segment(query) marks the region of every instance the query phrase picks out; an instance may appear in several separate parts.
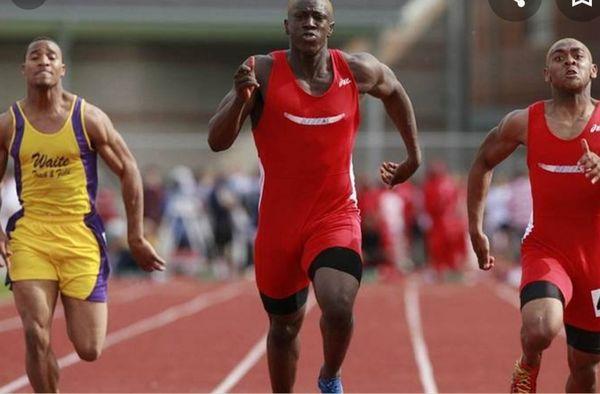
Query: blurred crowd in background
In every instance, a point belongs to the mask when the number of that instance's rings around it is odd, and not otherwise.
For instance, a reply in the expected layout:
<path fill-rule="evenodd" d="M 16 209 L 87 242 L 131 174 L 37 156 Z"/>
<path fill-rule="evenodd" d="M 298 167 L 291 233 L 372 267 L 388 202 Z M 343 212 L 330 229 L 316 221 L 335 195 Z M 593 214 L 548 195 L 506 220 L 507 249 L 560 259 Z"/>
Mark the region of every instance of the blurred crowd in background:
<path fill-rule="evenodd" d="M 63 80 L 64 86 L 98 106 L 109 115 L 144 171 L 146 232 L 170 266 L 167 274 L 185 274 L 229 278 L 251 271 L 261 178 L 251 169 L 257 165 L 251 133 L 242 133 L 228 152 L 212 153 L 206 143 L 207 125 L 241 61 L 253 54 L 265 54 L 288 46 L 288 39 L 281 27 L 287 10 L 280 0 L 208 1 L 150 0 L 145 1 L 67 0 L 46 2 L 37 9 L 22 9 L 13 2 L 0 2 L 0 64 L 4 77 L 0 97 L 0 108 L 5 109 L 26 92 L 20 71 L 25 48 L 34 36 L 51 36 L 59 42 L 68 70 Z M 495 14 L 487 1 L 455 0 L 336 0 L 336 28 L 329 45 L 347 52 L 372 52 L 399 77 L 415 108 L 425 166 L 411 182 L 388 191 L 375 176 L 379 162 L 402 155 L 403 142 L 379 99 L 361 99 L 362 122 L 353 153 L 353 163 L 358 176 L 356 184 L 363 221 L 364 259 L 367 267 L 389 279 L 420 269 L 433 280 L 464 276 L 465 272 L 475 272 L 476 262 L 469 245 L 465 207 L 465 175 L 482 140 L 505 114 L 548 96 L 549 91 L 542 72 L 550 44 L 561 37 L 575 37 L 587 44 L 593 54 L 600 54 L 600 37 L 594 24 L 571 20 L 551 1 L 540 2 L 538 12 L 522 22 L 506 21 Z M 493 272 L 517 283 L 520 240 L 530 219 L 531 199 L 526 175 L 517 171 L 526 164 L 526 149 L 518 149 L 496 172 L 487 207 L 485 228 L 498 261 Z M 127 250 L 126 225 L 117 179 L 101 179 L 97 207 L 104 219 L 114 270 L 118 274 L 139 273 Z M 4 226 L 9 214 L 19 209 L 13 179 L 8 174 L 3 181 L 1 219 Z M 592 85 L 592 97 L 600 96 L 600 83 Z"/>
<path fill-rule="evenodd" d="M 250 174 L 239 171 L 215 173 L 178 166 L 165 173 L 152 166 L 143 170 L 145 232 L 160 254 L 168 260 L 170 275 L 182 274 L 222 279 L 231 279 L 251 272 L 253 264 L 253 242 L 256 233 L 261 184 L 258 172 Z M 461 280 L 478 265 L 469 245 L 467 225 L 465 174 L 451 173 L 443 161 L 431 161 L 421 178 L 390 189 L 369 174 L 358 175 L 356 185 L 362 220 L 363 256 L 366 269 L 384 279 L 400 277 L 416 270 L 424 271 L 426 278 L 433 280 Z M 496 273 L 515 285 L 519 280 L 518 262 L 520 243 L 531 216 L 531 199 L 529 182 L 525 173 L 517 172 L 510 177 L 500 174 L 495 178 L 488 197 L 484 227 L 494 254 L 502 262 L 496 265 Z M 118 187 L 102 187 L 97 196 L 97 210 L 104 220 L 113 269 L 116 275 L 140 274 L 128 250 L 126 220 Z M 10 214 L 19 208 L 14 181 L 9 171 L 3 183 L 1 220 L 4 226 Z"/>

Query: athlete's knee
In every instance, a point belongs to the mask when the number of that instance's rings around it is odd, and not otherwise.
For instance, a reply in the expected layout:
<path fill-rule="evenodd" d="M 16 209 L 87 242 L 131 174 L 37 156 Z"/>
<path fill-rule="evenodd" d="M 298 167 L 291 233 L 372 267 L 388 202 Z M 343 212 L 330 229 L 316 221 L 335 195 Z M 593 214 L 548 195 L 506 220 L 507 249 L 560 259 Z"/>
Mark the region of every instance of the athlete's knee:
<path fill-rule="evenodd" d="M 581 352 L 569 351 L 568 363 L 571 374 L 571 376 L 577 380 L 587 380 L 591 379 L 595 382 L 600 363 L 600 355 L 590 354 L 585 354 Z"/>
<path fill-rule="evenodd" d="M 72 342 L 77 354 L 81 360 L 91 362 L 97 360 L 100 356 L 102 352 L 103 340 L 98 338 L 88 337 L 82 338 L 76 338 L 74 341 L 72 337 Z"/>
<path fill-rule="evenodd" d="M 77 353 L 80 358 L 84 361 L 92 362 L 97 360 L 100 356 L 102 352 L 102 346 L 99 344 L 89 343 L 82 345 L 74 345 Z"/>
<path fill-rule="evenodd" d="M 332 274 L 330 278 L 318 278 L 314 281 L 316 297 L 324 318 L 328 323 L 335 324 L 341 324 L 346 325 L 351 322 L 352 318 L 354 302 L 358 289 L 358 282 L 352 278 L 349 279 L 346 275 L 342 274 L 343 276 L 334 277 Z"/>
<path fill-rule="evenodd" d="M 323 319 L 330 325 L 339 326 L 346 326 L 352 323 L 353 317 L 353 309 L 354 299 L 353 295 L 346 293 L 341 293 L 336 297 L 321 303 L 321 307 Z"/>
<path fill-rule="evenodd" d="M 299 333 L 302 323 L 302 318 L 295 319 L 271 317 L 270 322 L 269 334 L 270 340 L 275 343 L 279 343 L 284 344 L 291 342 L 296 339 Z"/>
<path fill-rule="evenodd" d="M 591 364 L 582 364 L 578 365 L 569 363 L 570 371 L 574 378 L 591 378 L 596 379 L 596 375 L 598 371 L 598 362 Z"/>
<path fill-rule="evenodd" d="M 558 334 L 562 327 L 562 321 L 542 313 L 536 313 L 523 316 L 523 322 L 521 332 L 522 339 L 525 344 L 532 344 L 533 346 L 545 349 L 545 348 L 549 347 L 553 340 Z"/>
<path fill-rule="evenodd" d="M 32 321 L 30 322 L 24 322 L 24 330 L 26 342 L 27 346 L 30 351 L 36 351 L 45 352 L 50 346 L 50 329 L 45 325 L 39 323 L 39 322 Z"/>
<path fill-rule="evenodd" d="M 598 361 L 591 363 L 579 363 L 569 360 L 570 378 L 571 382 L 569 383 L 573 386 L 569 391 L 575 391 L 596 392 L 597 388 Z"/>

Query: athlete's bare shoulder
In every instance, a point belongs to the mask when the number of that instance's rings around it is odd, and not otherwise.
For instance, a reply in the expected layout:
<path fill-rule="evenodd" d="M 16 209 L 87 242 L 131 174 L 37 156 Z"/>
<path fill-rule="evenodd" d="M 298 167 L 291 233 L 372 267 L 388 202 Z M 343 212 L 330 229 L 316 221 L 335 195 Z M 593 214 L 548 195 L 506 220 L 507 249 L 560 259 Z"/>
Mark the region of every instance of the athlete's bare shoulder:
<path fill-rule="evenodd" d="M 529 113 L 528 109 L 518 109 L 509 113 L 503 118 L 498 127 L 498 132 L 503 139 L 507 139 L 517 141 L 525 145 L 527 142 L 527 134 L 529 118 Z"/>
<path fill-rule="evenodd" d="M 260 54 L 262 55 L 254 55 L 256 67 L 256 70 L 262 70 L 260 71 L 268 70 L 272 67 L 273 61 L 274 60 L 271 54 L 265 54 L 267 55 Z"/>
<path fill-rule="evenodd" d="M 348 53 L 340 50 L 340 52 L 352 70 L 353 71 L 369 71 L 380 63 L 378 59 L 373 55 L 366 52 Z"/>
<path fill-rule="evenodd" d="M 379 98 L 383 93 L 393 90 L 399 83 L 394 73 L 388 66 L 381 62 L 372 54 L 365 52 L 354 53 L 352 54 L 341 52 L 351 71 L 358 86 L 359 92 L 372 94 Z"/>
<path fill-rule="evenodd" d="M 10 109 L 0 114 L 0 145 L 2 149 L 8 150 L 14 133 L 14 122 L 13 115 Z"/>
<path fill-rule="evenodd" d="M 351 70 L 356 80 L 359 84 L 365 81 L 374 78 L 378 72 L 381 65 L 380 61 L 376 57 L 371 54 L 366 52 L 350 53 L 340 51 Z"/>
<path fill-rule="evenodd" d="M 255 72 L 257 81 L 261 86 L 261 91 L 266 93 L 266 89 L 274 60 L 270 53 L 266 55 L 255 55 Z"/>
<path fill-rule="evenodd" d="M 107 133 L 111 132 L 113 128 L 112 122 L 106 113 L 96 106 L 86 102 L 84 113 L 84 122 L 86 131 L 93 144 L 97 143 L 99 141 L 105 141 L 107 138 Z"/>
<path fill-rule="evenodd" d="M 97 126 L 101 123 L 105 121 L 108 117 L 105 112 L 98 107 L 88 102 L 86 102 L 84 114 L 84 119 L 86 123 L 86 127 L 91 126 Z"/>

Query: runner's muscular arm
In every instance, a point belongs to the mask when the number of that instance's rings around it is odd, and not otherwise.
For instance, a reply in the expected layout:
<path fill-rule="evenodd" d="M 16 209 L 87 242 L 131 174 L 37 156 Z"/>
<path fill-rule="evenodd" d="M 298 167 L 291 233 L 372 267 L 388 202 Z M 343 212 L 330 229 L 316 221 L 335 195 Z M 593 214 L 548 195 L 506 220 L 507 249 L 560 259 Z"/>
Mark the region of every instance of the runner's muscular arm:
<path fill-rule="evenodd" d="M 9 153 L 10 145 L 14 131 L 13 118 L 11 113 L 8 111 L 0 114 L 0 185 L 5 174 Z M 0 267 L 10 263 L 10 256 L 12 253 L 10 250 L 8 237 L 0 226 L 0 255 L 3 259 L 0 259 Z M 0 207 L 2 202 L 0 197 Z"/>
<path fill-rule="evenodd" d="M 471 241 L 481 269 L 487 270 L 493 267 L 495 258 L 489 255 L 489 241 L 483 231 L 483 221 L 485 201 L 492 178 L 494 168 L 513 153 L 520 144 L 527 145 L 528 110 L 518 110 L 510 113 L 489 133 L 481 145 L 476 155 L 468 176 L 467 206 L 468 210 L 469 230 Z"/>
<path fill-rule="evenodd" d="M 128 237 L 129 246 L 134 258 L 140 267 L 146 271 L 165 270 L 165 263 L 145 238 L 143 232 L 143 189 L 141 176 L 135 159 L 121 136 L 115 129 L 108 116 L 95 106 L 88 104 L 85 113 L 85 122 L 86 130 L 93 148 L 97 151 L 109 167 L 120 178 L 123 200 L 127 217 Z"/>
<path fill-rule="evenodd" d="M 351 54 L 344 54 L 345 57 L 358 85 L 359 92 L 368 94 L 379 99 L 383 102 L 387 113 L 400 133 L 407 151 L 407 157 L 403 163 L 399 164 L 385 162 L 380 169 L 383 181 L 391 186 L 404 182 L 417 170 L 421 162 L 421 152 L 418 144 L 416 119 L 411 101 L 407 93 L 390 68 L 371 55 L 366 53 Z"/>
<path fill-rule="evenodd" d="M 228 149 L 234 142 L 247 118 L 266 94 L 266 76 L 273 59 L 267 55 L 257 55 L 249 58 L 238 68 L 234 76 L 234 85 L 222 100 L 218 106 L 215 113 L 209 122 L 209 128 L 208 143 L 212 150 L 216 152 Z"/>

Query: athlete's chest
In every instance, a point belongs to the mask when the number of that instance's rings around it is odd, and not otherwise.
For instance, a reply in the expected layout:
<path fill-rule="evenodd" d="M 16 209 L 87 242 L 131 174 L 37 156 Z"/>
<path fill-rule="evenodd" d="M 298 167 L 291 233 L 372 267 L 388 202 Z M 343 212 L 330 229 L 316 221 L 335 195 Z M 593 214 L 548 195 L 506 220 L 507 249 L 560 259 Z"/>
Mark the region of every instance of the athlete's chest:
<path fill-rule="evenodd" d="M 297 78 L 296 82 L 301 90 L 312 96 L 321 96 L 327 92 L 331 86 L 334 80 L 334 77 L 332 73 L 329 74 L 331 75 L 319 77 L 312 80 L 309 80 L 301 78 Z"/>
<path fill-rule="evenodd" d="M 46 134 L 51 135 L 58 133 L 68 120 L 68 113 L 67 115 L 31 116 L 28 117 L 29 123 L 38 131 L 42 134 Z"/>
<path fill-rule="evenodd" d="M 25 129 L 20 147 L 19 155 L 23 164 L 32 163 L 36 166 L 64 166 L 70 164 L 75 160 L 78 160 L 81 154 L 73 131 L 71 127 L 66 127 L 58 133 L 48 134 L 43 134 L 29 128 Z"/>
<path fill-rule="evenodd" d="M 569 140 L 576 138 L 587 131 L 592 129 L 594 125 L 590 115 L 589 117 L 580 118 L 574 121 L 570 121 L 552 118 L 545 118 L 550 132 L 560 139 Z M 599 125 L 595 124 L 598 129 Z"/>
<path fill-rule="evenodd" d="M 268 106 L 276 113 L 286 118 L 285 113 L 302 117 L 319 118 L 325 118 L 329 117 L 342 116 L 342 119 L 349 119 L 354 116 L 354 113 L 357 109 L 357 98 L 352 81 L 348 78 L 337 78 L 327 86 L 327 90 L 322 94 L 317 96 L 307 93 L 298 81 L 287 81 L 274 86 L 270 96 L 271 101 Z"/>

